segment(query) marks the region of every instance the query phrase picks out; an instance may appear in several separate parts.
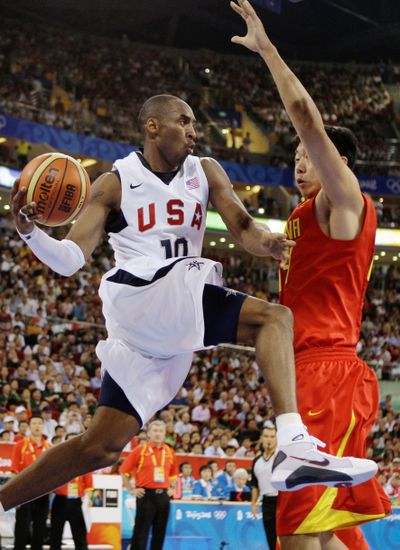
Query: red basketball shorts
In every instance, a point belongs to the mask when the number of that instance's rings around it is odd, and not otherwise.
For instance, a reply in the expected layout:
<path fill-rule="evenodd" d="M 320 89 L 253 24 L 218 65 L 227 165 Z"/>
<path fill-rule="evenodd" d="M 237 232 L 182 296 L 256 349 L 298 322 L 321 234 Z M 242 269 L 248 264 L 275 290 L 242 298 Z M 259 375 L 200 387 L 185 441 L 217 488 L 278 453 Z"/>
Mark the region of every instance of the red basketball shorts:
<path fill-rule="evenodd" d="M 332 455 L 366 457 L 366 440 L 377 415 L 379 400 L 379 386 L 375 375 L 370 368 L 351 351 L 344 348 L 316 348 L 296 354 L 297 397 L 300 414 L 311 435 L 326 443 L 325 451 Z M 329 488 L 322 486 L 314 486 L 293 492 L 279 493 L 277 517 L 277 535 L 306 534 L 348 528 L 375 519 L 381 518 L 390 513 L 390 502 L 375 478 L 358 486 L 351 488 Z"/>

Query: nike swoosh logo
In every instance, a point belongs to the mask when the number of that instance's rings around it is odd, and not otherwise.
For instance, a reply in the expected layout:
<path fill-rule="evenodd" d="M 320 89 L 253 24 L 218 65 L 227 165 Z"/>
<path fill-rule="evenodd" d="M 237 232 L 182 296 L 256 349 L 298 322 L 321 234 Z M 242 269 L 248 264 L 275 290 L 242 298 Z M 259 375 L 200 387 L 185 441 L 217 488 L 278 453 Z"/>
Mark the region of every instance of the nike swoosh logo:
<path fill-rule="evenodd" d="M 290 457 L 314 465 L 324 466 L 328 466 L 330 463 L 328 459 L 318 460 L 311 460 L 304 458 L 293 456 L 290 455 Z"/>
<path fill-rule="evenodd" d="M 309 412 L 308 410 L 308 415 L 311 416 L 315 416 L 321 414 L 323 412 L 323 408 L 322 410 L 314 412 L 310 410 Z"/>
<path fill-rule="evenodd" d="M 130 184 L 130 189 L 134 189 L 140 187 L 142 185 L 144 184 L 142 184 L 134 185 Z"/>

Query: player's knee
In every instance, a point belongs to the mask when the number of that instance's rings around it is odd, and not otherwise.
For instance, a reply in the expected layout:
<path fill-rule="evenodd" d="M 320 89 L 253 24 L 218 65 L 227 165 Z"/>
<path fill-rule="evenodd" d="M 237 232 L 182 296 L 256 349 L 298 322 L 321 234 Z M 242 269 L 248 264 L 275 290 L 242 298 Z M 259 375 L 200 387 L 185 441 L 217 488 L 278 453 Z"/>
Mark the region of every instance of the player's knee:
<path fill-rule="evenodd" d="M 264 312 L 263 325 L 276 326 L 282 330 L 286 330 L 293 331 L 293 315 L 290 309 L 285 306 L 278 304 L 272 304 L 268 303 L 266 308 Z"/>
<path fill-rule="evenodd" d="M 88 432 L 82 435 L 81 446 L 81 460 L 84 462 L 89 462 L 93 470 L 104 468 L 113 464 L 118 460 L 123 449 L 113 441 L 95 440 L 89 437 L 84 437 Z"/>
<path fill-rule="evenodd" d="M 278 323 L 284 325 L 291 330 L 293 330 L 294 322 L 294 320 L 292 312 L 288 307 L 277 304 L 276 303 L 275 315 Z"/>
<path fill-rule="evenodd" d="M 306 549 L 310 549 L 320 548 L 319 537 L 319 533 L 313 533 L 305 535 L 300 535 L 280 536 L 280 544 L 282 550 L 297 550 L 300 548 Z"/>

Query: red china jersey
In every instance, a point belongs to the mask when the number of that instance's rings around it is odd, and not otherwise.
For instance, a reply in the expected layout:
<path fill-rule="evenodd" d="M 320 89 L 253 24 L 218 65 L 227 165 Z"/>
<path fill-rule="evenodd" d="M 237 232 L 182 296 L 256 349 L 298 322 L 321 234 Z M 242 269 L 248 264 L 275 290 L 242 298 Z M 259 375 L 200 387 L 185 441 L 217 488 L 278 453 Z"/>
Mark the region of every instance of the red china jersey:
<path fill-rule="evenodd" d="M 320 228 L 314 212 L 315 197 L 299 204 L 289 218 L 285 231 L 289 238 L 296 241 L 296 246 L 292 249 L 289 262 L 280 272 L 280 303 L 292 309 L 295 321 L 295 330 L 294 343 L 296 352 L 309 348 L 341 346 L 354 348 L 358 343 L 364 297 L 372 265 L 377 221 L 375 209 L 370 199 L 364 195 L 365 215 L 362 229 L 358 237 L 352 240 L 336 240 L 325 235 Z"/>

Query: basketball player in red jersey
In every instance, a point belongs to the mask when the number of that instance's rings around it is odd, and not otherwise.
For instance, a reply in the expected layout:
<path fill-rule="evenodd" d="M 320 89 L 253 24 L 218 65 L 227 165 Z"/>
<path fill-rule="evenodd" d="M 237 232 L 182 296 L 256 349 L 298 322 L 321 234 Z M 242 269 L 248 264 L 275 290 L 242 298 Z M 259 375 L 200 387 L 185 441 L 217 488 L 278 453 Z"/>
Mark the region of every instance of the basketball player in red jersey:
<path fill-rule="evenodd" d="M 343 453 L 359 456 L 365 456 L 365 442 L 378 410 L 378 385 L 375 375 L 356 355 L 355 348 L 359 338 L 363 302 L 372 263 L 377 222 L 374 207 L 369 198 L 361 193 L 359 184 L 352 170 L 356 154 L 356 141 L 349 129 L 332 127 L 325 128 L 319 111 L 304 87 L 284 62 L 269 39 L 260 20 L 247 0 L 238 0 L 238 4 L 231 2 L 231 6 L 247 23 L 247 34 L 243 37 L 235 37 L 231 40 L 260 54 L 271 72 L 287 112 L 298 135 L 298 142 L 295 155 L 295 179 L 303 200 L 288 219 L 286 231 L 288 237 L 296 241 L 288 262 L 280 269 L 281 303 L 291 308 L 295 321 L 295 353 L 299 410 L 312 435 L 326 442 L 328 452 L 341 457 Z M 357 550 L 368 547 L 359 529 L 347 531 L 343 534 L 344 545 L 332 532 L 383 517 L 390 512 L 390 503 L 374 477 L 364 484 L 351 488 L 327 488 L 316 486 L 302 489 L 295 494 L 282 492 L 279 498 L 277 528 L 283 549 L 351 548 Z"/>

